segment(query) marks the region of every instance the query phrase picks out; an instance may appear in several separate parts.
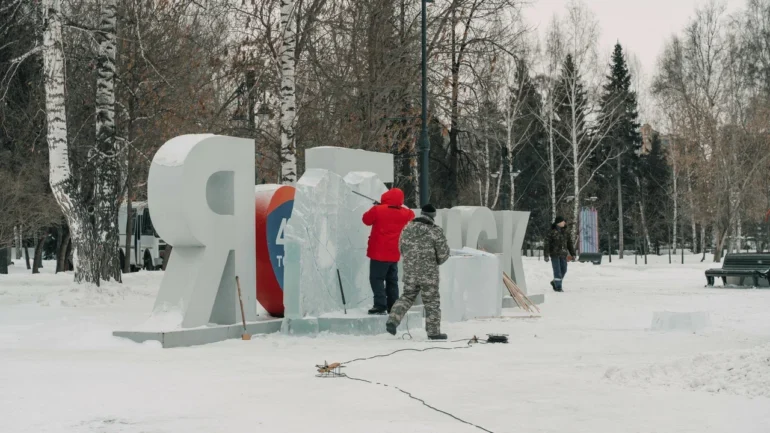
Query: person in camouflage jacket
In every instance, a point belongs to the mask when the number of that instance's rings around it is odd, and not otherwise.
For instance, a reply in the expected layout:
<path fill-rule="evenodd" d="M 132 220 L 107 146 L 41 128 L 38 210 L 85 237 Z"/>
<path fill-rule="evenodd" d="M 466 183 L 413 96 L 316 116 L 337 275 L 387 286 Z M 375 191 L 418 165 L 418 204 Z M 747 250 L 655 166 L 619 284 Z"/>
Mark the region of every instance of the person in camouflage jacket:
<path fill-rule="evenodd" d="M 409 223 L 403 231 L 400 238 L 400 245 L 404 274 L 404 292 L 392 308 L 386 327 L 388 332 L 395 335 L 397 328 L 404 316 L 412 306 L 418 294 L 422 295 L 426 316 L 426 330 L 430 340 L 442 340 L 448 337 L 440 332 L 441 317 L 439 289 L 439 266 L 447 261 L 450 255 L 450 249 L 446 238 L 442 229 L 435 224 L 436 209 L 431 205 L 427 205 L 422 208 L 421 216 Z"/>
<path fill-rule="evenodd" d="M 554 222 L 545 240 L 544 247 L 545 262 L 551 261 L 553 271 L 554 279 L 551 284 L 554 291 L 563 292 L 562 283 L 567 271 L 568 256 L 573 259 L 576 255 L 574 248 L 572 233 L 567 227 L 566 222 L 563 217 L 557 217 Z"/>

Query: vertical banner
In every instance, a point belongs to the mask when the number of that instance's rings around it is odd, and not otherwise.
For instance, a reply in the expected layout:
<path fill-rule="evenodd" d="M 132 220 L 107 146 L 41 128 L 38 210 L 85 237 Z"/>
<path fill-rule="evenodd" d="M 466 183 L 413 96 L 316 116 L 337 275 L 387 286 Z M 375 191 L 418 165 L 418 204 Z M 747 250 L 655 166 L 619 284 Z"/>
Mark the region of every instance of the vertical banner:
<path fill-rule="evenodd" d="M 596 208 L 587 208 L 585 207 L 581 209 L 579 229 L 580 230 L 579 239 L 580 243 L 579 248 L 580 252 L 585 252 L 594 253 L 599 252 L 598 214 Z"/>

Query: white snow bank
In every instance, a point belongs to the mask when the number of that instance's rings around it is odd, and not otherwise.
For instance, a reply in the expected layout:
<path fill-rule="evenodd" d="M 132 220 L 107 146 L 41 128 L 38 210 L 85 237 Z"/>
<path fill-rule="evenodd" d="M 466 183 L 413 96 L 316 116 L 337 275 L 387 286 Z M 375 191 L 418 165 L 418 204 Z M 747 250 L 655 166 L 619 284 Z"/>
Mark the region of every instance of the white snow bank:
<path fill-rule="evenodd" d="M 651 365 L 645 368 L 632 370 L 622 370 L 614 367 L 607 370 L 604 377 L 613 382 L 629 386 L 650 387 L 673 387 L 696 391 L 702 391 L 712 393 L 724 393 L 749 397 L 770 397 L 770 343 L 746 350 L 705 354 L 671 363 Z"/>
<path fill-rule="evenodd" d="M 711 326 L 709 315 L 707 312 L 678 312 L 665 311 L 661 312 L 654 312 L 652 322 L 651 329 L 657 331 L 675 331 L 698 332 L 702 331 Z"/>

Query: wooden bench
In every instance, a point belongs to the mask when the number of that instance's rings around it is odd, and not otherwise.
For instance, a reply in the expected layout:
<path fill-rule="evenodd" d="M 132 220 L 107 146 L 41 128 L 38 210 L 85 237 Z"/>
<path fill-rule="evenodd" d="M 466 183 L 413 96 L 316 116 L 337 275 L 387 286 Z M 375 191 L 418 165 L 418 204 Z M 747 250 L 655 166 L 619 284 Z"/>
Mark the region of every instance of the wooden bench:
<path fill-rule="evenodd" d="M 582 263 L 589 262 L 593 263 L 595 265 L 600 265 L 602 260 L 603 254 L 601 253 L 581 253 L 579 256 L 578 261 Z"/>
<path fill-rule="evenodd" d="M 770 281 L 770 254 L 750 253 L 745 254 L 729 254 L 725 257 L 722 268 L 716 268 L 705 271 L 708 286 L 713 288 L 716 277 L 721 277 L 724 286 L 727 284 L 727 277 L 736 277 L 740 278 L 740 285 L 743 286 L 746 278 L 751 276 L 754 288 L 759 286 L 759 278 L 763 278 Z"/>

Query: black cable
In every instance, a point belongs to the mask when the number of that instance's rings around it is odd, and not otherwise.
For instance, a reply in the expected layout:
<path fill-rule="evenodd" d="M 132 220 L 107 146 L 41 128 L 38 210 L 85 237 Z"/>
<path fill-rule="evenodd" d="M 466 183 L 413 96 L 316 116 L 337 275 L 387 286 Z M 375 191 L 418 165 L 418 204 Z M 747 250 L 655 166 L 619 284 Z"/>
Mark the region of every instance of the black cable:
<path fill-rule="evenodd" d="M 405 340 L 405 336 L 407 335 L 409 336 L 409 340 L 413 340 L 413 336 L 411 334 L 409 329 L 408 318 L 409 315 L 407 310 L 406 316 L 405 314 L 406 324 L 406 331 L 401 337 L 402 340 Z"/>
<path fill-rule="evenodd" d="M 412 351 L 415 352 L 423 352 L 431 350 L 445 350 L 464 349 L 471 348 L 470 344 L 463 346 L 447 347 L 433 346 L 421 349 L 410 348 L 400 349 L 389 353 L 376 355 L 370 357 L 362 358 L 358 358 L 340 363 L 340 365 L 346 365 L 355 362 L 387 357 L 402 352 Z"/>
<path fill-rule="evenodd" d="M 390 385 L 383 383 L 369 381 L 369 380 L 352 377 L 345 374 L 340 375 L 351 380 L 384 386 L 385 387 L 393 388 L 413 399 L 420 402 L 425 406 L 435 411 L 443 414 L 463 423 L 474 427 L 488 433 L 495 433 L 487 429 L 460 418 L 450 413 L 430 405 L 423 400 L 396 386 Z M 469 346 L 459 347 L 460 348 L 464 348 Z"/>

